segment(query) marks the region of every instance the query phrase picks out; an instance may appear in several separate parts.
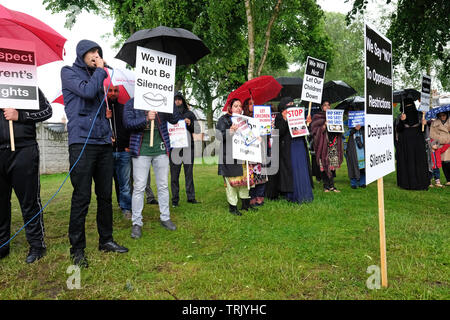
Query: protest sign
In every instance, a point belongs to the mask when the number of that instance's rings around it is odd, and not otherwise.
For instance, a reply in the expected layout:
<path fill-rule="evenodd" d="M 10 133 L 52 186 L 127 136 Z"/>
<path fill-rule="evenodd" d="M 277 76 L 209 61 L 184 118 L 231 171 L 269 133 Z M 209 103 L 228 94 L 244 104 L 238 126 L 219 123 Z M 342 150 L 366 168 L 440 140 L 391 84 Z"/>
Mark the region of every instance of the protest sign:
<path fill-rule="evenodd" d="M 348 126 L 349 128 L 353 128 L 357 126 L 357 125 L 364 126 L 364 117 L 365 119 L 364 111 L 349 111 L 348 114 Z"/>
<path fill-rule="evenodd" d="M 262 163 L 262 153 L 261 144 L 259 140 L 257 139 L 251 143 L 252 144 L 247 145 L 242 135 L 235 133 L 233 137 L 232 151 L 232 155 L 233 159 L 253 162 L 258 163 Z"/>
<path fill-rule="evenodd" d="M 388 287 L 387 274 L 386 243 L 385 230 L 383 176 L 395 171 L 394 154 L 394 144 L 392 96 L 392 42 L 371 26 L 365 23 L 364 30 L 365 66 L 365 112 L 366 116 L 365 123 L 365 145 L 366 167 L 366 185 L 377 179 L 380 245 L 381 274 L 382 286 Z"/>
<path fill-rule="evenodd" d="M 170 146 L 173 148 L 183 148 L 188 147 L 188 135 L 185 120 L 179 120 L 178 123 L 174 124 L 167 123 L 167 127 L 169 135 L 170 142 Z"/>
<path fill-rule="evenodd" d="M 141 47 L 137 46 L 136 54 L 135 85 L 135 89 L 134 93 L 135 97 L 134 105 L 135 109 L 150 110 L 159 112 L 172 113 L 173 111 L 174 92 L 175 80 L 176 56 L 167 53 Z"/>
<path fill-rule="evenodd" d="M 271 125 L 272 120 L 271 115 L 271 106 L 253 106 L 253 115 L 254 119 L 258 119 L 259 121 L 259 134 L 260 136 L 265 135 L 270 135 L 271 133 L 272 126 Z"/>
<path fill-rule="evenodd" d="M 0 38 L 0 108 L 11 108 L 18 109 L 39 110 L 39 105 L 37 75 L 37 69 L 35 51 L 35 44 L 31 42 L 4 38 Z"/>
<path fill-rule="evenodd" d="M 309 132 L 306 124 L 305 115 L 305 108 L 295 107 L 291 108 L 287 108 L 287 113 L 286 115 L 290 133 L 292 138 L 294 138 L 304 136 L 309 134 Z"/>
<path fill-rule="evenodd" d="M 327 62 L 322 61 L 318 59 L 308 56 L 307 59 L 305 72 L 302 87 L 301 101 L 309 101 L 308 116 L 310 116 L 312 103 L 316 103 L 321 104 L 325 74 L 326 70 Z"/>
<path fill-rule="evenodd" d="M 344 110 L 327 110 L 326 114 L 327 128 L 328 132 L 338 132 L 343 133 L 344 131 L 344 127 L 343 118 Z"/>
<path fill-rule="evenodd" d="M 422 78 L 422 85 L 421 94 L 420 105 L 418 109 L 419 111 L 424 112 L 428 112 L 430 109 L 430 103 L 431 83 L 431 77 L 427 75 L 423 75 Z"/>
<path fill-rule="evenodd" d="M 232 118 L 232 122 L 238 126 L 236 133 L 240 135 L 243 139 L 245 144 L 249 145 L 255 141 L 256 141 L 259 135 L 259 121 L 250 117 L 245 116 L 237 114 L 233 114 Z"/>

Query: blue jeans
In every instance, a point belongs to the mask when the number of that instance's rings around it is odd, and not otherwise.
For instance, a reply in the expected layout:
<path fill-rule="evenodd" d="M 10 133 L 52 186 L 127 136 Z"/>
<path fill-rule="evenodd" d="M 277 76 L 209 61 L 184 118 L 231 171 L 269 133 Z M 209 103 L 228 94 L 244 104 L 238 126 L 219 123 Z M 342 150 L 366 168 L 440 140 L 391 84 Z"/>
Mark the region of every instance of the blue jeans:
<path fill-rule="evenodd" d="M 350 180 L 351 186 L 352 186 L 356 187 L 365 185 L 366 183 L 365 169 L 360 169 L 360 179 L 358 180 L 354 178 L 351 178 Z"/>
<path fill-rule="evenodd" d="M 117 183 L 119 187 L 119 205 L 122 210 L 131 210 L 131 190 L 130 186 L 131 174 L 131 158 L 129 153 L 125 151 L 121 152 L 113 152 L 114 164 L 114 177 L 115 183 Z"/>

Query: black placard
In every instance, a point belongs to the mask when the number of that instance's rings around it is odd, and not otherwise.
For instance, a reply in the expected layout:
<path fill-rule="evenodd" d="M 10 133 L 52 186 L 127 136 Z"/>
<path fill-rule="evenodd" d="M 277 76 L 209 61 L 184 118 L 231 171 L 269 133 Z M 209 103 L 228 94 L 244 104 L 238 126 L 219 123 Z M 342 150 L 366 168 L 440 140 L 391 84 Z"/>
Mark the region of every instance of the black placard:
<path fill-rule="evenodd" d="M 323 79 L 325 74 L 326 67 L 326 63 L 323 61 L 314 58 L 308 57 L 307 62 L 305 74 L 309 75 Z"/>

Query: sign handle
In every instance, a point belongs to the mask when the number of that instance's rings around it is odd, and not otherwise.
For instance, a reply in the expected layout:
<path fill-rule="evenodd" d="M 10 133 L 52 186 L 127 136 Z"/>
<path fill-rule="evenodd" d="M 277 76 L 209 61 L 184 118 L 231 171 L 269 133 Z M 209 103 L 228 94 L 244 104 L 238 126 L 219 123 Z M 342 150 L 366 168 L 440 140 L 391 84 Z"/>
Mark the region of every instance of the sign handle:
<path fill-rule="evenodd" d="M 247 181 L 247 187 L 249 191 L 250 189 L 250 184 L 249 169 L 249 165 L 247 159 L 246 161 L 246 165 Z"/>
<path fill-rule="evenodd" d="M 154 133 L 154 120 L 151 120 L 150 136 L 150 147 L 153 147 Z"/>
<path fill-rule="evenodd" d="M 380 245 L 381 268 L 382 286 L 386 288 L 388 286 L 387 271 L 386 247 L 385 225 L 384 206 L 384 195 L 383 176 L 377 180 L 378 194 L 379 223 Z"/>
<path fill-rule="evenodd" d="M 308 113 L 307 117 L 309 117 L 311 113 L 312 103 L 310 100 L 308 109 Z M 308 125 L 309 127 L 309 124 Z"/>
<path fill-rule="evenodd" d="M 422 112 L 423 114 L 422 120 L 425 120 L 425 112 Z M 422 132 L 424 132 L 424 124 L 422 124 Z"/>
<path fill-rule="evenodd" d="M 14 136 L 13 121 L 11 120 L 9 120 L 9 127 L 10 139 L 11 151 L 15 151 L 15 143 Z"/>
<path fill-rule="evenodd" d="M 112 132 L 112 137 L 114 140 L 115 142 L 115 136 L 113 127 L 112 123 L 111 118 L 107 120 L 109 120 L 110 127 Z M 105 97 L 105 101 L 107 109 L 110 110 L 108 101 L 107 97 Z M 106 88 L 107 87 L 103 86 L 104 87 L 104 91 L 106 92 Z"/>

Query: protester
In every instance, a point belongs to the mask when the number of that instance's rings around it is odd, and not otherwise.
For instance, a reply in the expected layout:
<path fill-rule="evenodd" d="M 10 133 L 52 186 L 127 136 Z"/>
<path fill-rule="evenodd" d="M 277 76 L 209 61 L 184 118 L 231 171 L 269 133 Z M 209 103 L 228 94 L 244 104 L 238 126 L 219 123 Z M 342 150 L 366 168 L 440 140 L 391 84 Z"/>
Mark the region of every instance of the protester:
<path fill-rule="evenodd" d="M 348 175 L 350 179 L 350 184 L 352 189 L 357 189 L 357 187 L 366 188 L 365 170 L 364 129 L 361 125 L 358 125 L 346 131 L 345 135 L 347 143 L 345 145 L 345 153 L 347 165 Z"/>
<path fill-rule="evenodd" d="M 441 145 L 446 145 L 450 144 L 450 122 L 448 113 L 443 112 L 438 114 L 436 119 L 432 122 L 430 130 L 430 137 Z M 450 148 L 447 148 L 447 150 L 440 154 L 441 158 L 443 172 L 447 181 L 445 185 L 450 187 Z"/>
<path fill-rule="evenodd" d="M 107 77 L 102 56 L 102 50 L 98 44 L 89 40 L 82 40 L 77 44 L 76 51 L 77 57 L 72 67 L 64 66 L 61 71 L 62 89 L 68 123 L 69 160 L 72 170 L 70 177 L 73 188 L 69 227 L 70 253 L 74 264 L 84 267 L 88 267 L 88 262 L 84 252 L 86 246 L 85 229 L 85 221 L 91 198 L 91 190 L 92 180 L 94 180 L 97 199 L 97 225 L 99 236 L 99 250 L 123 253 L 128 252 L 128 249 L 117 244 L 113 239 L 112 198 L 113 154 L 110 123 L 106 116 L 106 105 L 103 101 L 104 97 L 103 81 Z M 88 140 L 83 153 L 80 157 L 84 145 L 88 136 Z M 100 112 L 96 116 L 99 106 L 102 105 Z"/>
<path fill-rule="evenodd" d="M 314 148 L 316 155 L 316 160 L 322 174 L 322 177 L 324 192 L 341 192 L 334 186 L 334 177 L 336 177 L 336 169 L 339 168 L 343 160 L 343 154 L 342 133 L 328 132 L 327 128 L 326 111 L 331 108 L 329 101 L 322 101 L 321 107 L 322 111 L 313 116 L 311 126 L 311 134 L 313 135 L 314 143 Z"/>
<path fill-rule="evenodd" d="M 432 178 L 433 180 L 434 178 L 436 187 L 443 187 L 443 186 L 440 181 L 440 169 L 442 166 L 442 154 L 444 154 L 450 146 L 450 144 L 441 145 L 440 146 L 438 141 L 431 139 L 430 140 L 431 150 L 430 154 L 432 163 L 431 162 L 432 170 Z M 433 187 L 432 181 L 429 186 L 430 188 Z"/>
<path fill-rule="evenodd" d="M 397 121 L 396 130 L 398 138 L 397 147 L 397 185 L 401 188 L 411 190 L 427 190 L 429 185 L 429 180 L 428 165 L 425 139 L 421 124 L 426 125 L 426 120 L 422 120 L 422 114 L 418 112 L 412 99 L 408 98 L 404 100 L 404 110 Z"/>
<path fill-rule="evenodd" d="M 294 106 L 293 98 L 289 97 L 283 97 L 278 107 L 280 113 L 277 116 L 275 120 L 275 128 L 279 130 L 280 139 L 279 160 L 280 158 L 279 181 L 279 191 L 285 196 L 288 201 L 299 203 L 310 202 L 314 199 L 312 190 L 313 184 L 306 140 L 305 137 L 292 138 L 287 120 L 287 109 Z M 308 125 L 311 119 L 307 119 Z"/>
<path fill-rule="evenodd" d="M 25 261 L 30 264 L 43 257 L 46 252 L 46 246 L 44 240 L 44 229 L 43 212 L 29 222 L 42 208 L 40 197 L 39 150 L 36 138 L 36 130 L 35 123 L 49 119 L 52 115 L 52 108 L 39 88 L 39 110 L 18 110 L 11 108 L 4 108 L 0 114 L 0 232 L 0 247 L 0 259 L 4 258 L 10 254 L 10 246 L 5 244 L 11 236 L 11 197 L 13 188 L 18 199 L 22 212 L 23 222 L 28 224 L 25 228 L 26 236 L 30 249 Z M 9 120 L 13 121 L 15 150 L 11 150 L 9 130 Z"/>
<path fill-rule="evenodd" d="M 261 163 L 257 163 L 249 162 L 249 170 L 250 174 L 253 178 L 255 183 L 254 187 L 251 188 L 249 192 L 250 198 L 250 205 L 255 207 L 264 205 L 265 189 L 266 183 L 268 180 L 267 175 L 263 174 L 263 166 Z M 244 101 L 243 110 L 243 114 L 249 117 L 253 117 L 253 104 L 254 106 L 253 99 L 249 98 Z M 268 147 L 264 139 L 261 142 L 262 149 L 267 151 Z"/>
<path fill-rule="evenodd" d="M 123 112 L 124 106 L 120 103 L 118 101 L 120 90 L 119 86 L 114 86 L 111 84 L 108 90 L 108 107 L 112 114 L 111 124 L 112 128 L 113 146 L 114 172 L 114 182 L 119 205 L 125 218 L 129 220 L 131 219 L 131 190 L 130 186 L 131 172 L 131 160 L 129 152 L 129 133 L 125 128 L 123 124 Z"/>
<path fill-rule="evenodd" d="M 132 226 L 131 237 L 138 240 L 142 235 L 143 220 L 142 213 L 144 205 L 144 193 L 148 178 L 150 167 L 153 166 L 156 181 L 160 214 L 160 224 L 165 228 L 172 231 L 176 230 L 175 224 L 170 220 L 168 179 L 169 171 L 169 162 L 170 142 L 167 127 L 167 123 L 176 124 L 180 118 L 177 108 L 174 105 L 173 114 L 135 109 L 134 98 L 128 101 L 125 106 L 124 117 L 124 124 L 127 129 L 132 131 L 130 137 L 130 152 L 132 157 L 133 173 L 132 216 Z M 153 146 L 150 146 L 150 124 L 153 119 L 155 122 L 155 129 L 153 132 Z"/>
<path fill-rule="evenodd" d="M 238 195 L 242 202 L 241 210 L 247 210 L 251 209 L 249 191 L 247 185 L 247 169 L 245 164 L 239 164 L 238 161 L 232 158 L 232 140 L 237 128 L 237 125 L 232 123 L 232 114 L 242 114 L 242 105 L 240 100 L 236 99 L 232 99 L 228 105 L 226 114 L 220 117 L 216 126 L 216 137 L 220 142 L 220 151 L 219 156 L 218 175 L 223 175 L 226 188 L 226 193 L 229 206 L 229 212 L 235 215 L 241 216 L 243 214 L 237 209 L 238 199 Z M 254 185 L 254 181 L 250 180 L 250 185 Z"/>
<path fill-rule="evenodd" d="M 179 178 L 182 164 L 184 168 L 186 194 L 188 203 L 195 204 L 199 203 L 195 197 L 195 190 L 193 177 L 194 157 L 194 146 L 193 135 L 196 124 L 196 117 L 193 112 L 189 110 L 185 100 L 181 92 L 177 92 L 174 97 L 174 103 L 181 117 L 185 121 L 188 133 L 188 147 L 184 148 L 175 148 L 171 150 L 170 157 L 171 190 L 172 192 L 172 206 L 176 208 L 179 204 Z"/>

